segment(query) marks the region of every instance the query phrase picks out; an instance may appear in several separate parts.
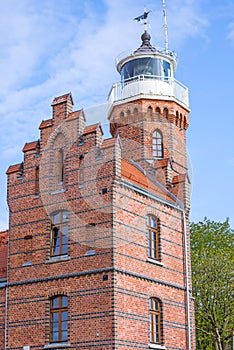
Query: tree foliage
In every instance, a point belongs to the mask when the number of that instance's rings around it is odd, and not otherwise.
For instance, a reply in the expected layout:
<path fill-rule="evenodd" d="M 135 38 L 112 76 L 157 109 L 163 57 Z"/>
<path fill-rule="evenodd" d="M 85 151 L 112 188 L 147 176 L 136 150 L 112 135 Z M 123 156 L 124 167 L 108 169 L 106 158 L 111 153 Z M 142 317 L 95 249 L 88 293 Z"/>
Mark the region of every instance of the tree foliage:
<path fill-rule="evenodd" d="M 221 222 L 210 221 L 206 217 L 203 222 L 191 223 L 191 252 L 192 268 L 193 294 L 195 298 L 196 338 L 197 336 L 197 349 L 202 349 L 206 350 L 210 349 L 223 350 L 232 349 L 232 340 L 234 328 L 234 232 L 230 227 L 228 220 Z"/>

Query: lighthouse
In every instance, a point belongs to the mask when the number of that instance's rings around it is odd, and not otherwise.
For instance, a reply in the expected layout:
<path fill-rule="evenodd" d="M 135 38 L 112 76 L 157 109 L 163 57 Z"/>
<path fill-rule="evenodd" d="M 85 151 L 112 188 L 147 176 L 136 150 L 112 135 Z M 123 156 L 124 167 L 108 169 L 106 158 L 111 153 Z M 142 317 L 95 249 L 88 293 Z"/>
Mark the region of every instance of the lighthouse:
<path fill-rule="evenodd" d="M 73 98 L 70 92 L 52 99 L 52 116 L 40 124 L 40 140 L 26 142 L 23 148 L 23 162 L 9 166 L 7 172 L 8 180 L 7 197 L 9 209 L 9 231 L 0 233 L 3 238 L 0 253 L 3 268 L 0 277 L 0 349 L 82 349 L 123 350 L 127 349 L 190 350 L 195 349 L 195 338 L 189 243 L 190 182 L 186 146 L 186 133 L 189 123 L 189 109 L 188 89 L 174 78 L 177 62 L 175 53 L 154 47 L 146 25 L 149 11 L 135 19 L 143 19 L 145 26 L 139 48 L 117 58 L 116 67 L 121 80 L 113 85 L 108 96 L 108 115 L 111 137 L 104 140 L 101 123 L 86 125 L 85 110 L 73 111 Z"/>

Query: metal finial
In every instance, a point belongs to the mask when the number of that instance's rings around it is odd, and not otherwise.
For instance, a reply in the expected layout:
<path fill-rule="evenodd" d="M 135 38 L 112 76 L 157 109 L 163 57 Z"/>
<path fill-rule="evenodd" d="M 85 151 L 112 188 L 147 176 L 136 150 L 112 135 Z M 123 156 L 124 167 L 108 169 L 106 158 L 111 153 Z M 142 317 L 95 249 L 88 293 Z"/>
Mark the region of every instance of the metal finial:
<path fill-rule="evenodd" d="M 134 18 L 134 20 L 135 20 L 142 23 L 143 21 L 144 25 L 144 30 L 147 31 L 147 29 L 148 23 L 147 18 L 150 12 L 152 12 L 151 10 L 147 11 L 145 10 L 147 9 L 145 9 L 143 14 L 139 16 Z"/>

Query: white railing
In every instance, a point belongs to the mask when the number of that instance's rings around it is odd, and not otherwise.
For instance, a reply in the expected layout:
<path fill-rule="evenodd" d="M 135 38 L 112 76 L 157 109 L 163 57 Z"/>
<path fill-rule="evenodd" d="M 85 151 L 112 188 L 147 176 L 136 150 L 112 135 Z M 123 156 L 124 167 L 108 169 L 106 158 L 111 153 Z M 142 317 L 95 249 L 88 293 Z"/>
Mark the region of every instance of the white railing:
<path fill-rule="evenodd" d="M 152 52 L 146 51 L 147 52 L 142 51 L 138 51 L 135 49 L 125 51 L 119 54 L 115 60 L 116 67 L 123 59 L 133 56 L 141 56 L 145 56 L 143 55 L 149 56 L 149 54 L 153 55 L 157 54 L 170 57 L 169 58 L 169 59 L 173 59 L 175 61 L 177 60 L 177 56 L 175 52 L 173 51 L 167 51 L 166 49 L 162 48 L 156 48 L 155 53 L 153 50 Z"/>
<path fill-rule="evenodd" d="M 153 76 L 140 75 L 127 80 L 114 83 L 110 91 L 108 98 L 109 109 L 116 103 L 127 101 L 139 96 L 143 98 L 158 99 L 162 99 L 162 97 L 171 100 L 173 99 L 185 106 L 187 108 L 189 108 L 189 95 L 188 88 L 173 78 Z"/>

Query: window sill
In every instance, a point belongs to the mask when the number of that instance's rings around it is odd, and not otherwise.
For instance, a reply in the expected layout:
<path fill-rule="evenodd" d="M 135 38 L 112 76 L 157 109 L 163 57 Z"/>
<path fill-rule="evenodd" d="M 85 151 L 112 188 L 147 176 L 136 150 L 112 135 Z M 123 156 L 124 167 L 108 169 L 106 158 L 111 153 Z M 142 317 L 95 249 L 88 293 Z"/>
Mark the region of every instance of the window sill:
<path fill-rule="evenodd" d="M 70 343 L 52 343 L 47 345 L 46 346 L 45 344 L 44 349 L 53 349 L 55 350 L 59 348 L 66 348 L 70 347 Z"/>
<path fill-rule="evenodd" d="M 32 261 L 27 261 L 23 263 L 22 266 L 23 267 L 32 266 Z"/>
<path fill-rule="evenodd" d="M 66 261 L 72 259 L 67 255 L 62 255 L 60 256 L 53 256 L 49 258 L 51 259 L 47 260 L 46 259 L 46 263 L 53 263 Z"/>
<path fill-rule="evenodd" d="M 66 189 L 64 188 L 57 190 L 51 192 L 51 195 L 62 193 L 66 191 Z"/>
<path fill-rule="evenodd" d="M 148 262 L 156 265 L 163 266 L 165 265 L 161 262 L 152 258 L 149 257 L 145 260 Z"/>
<path fill-rule="evenodd" d="M 150 349 L 154 349 L 165 350 L 166 348 L 166 347 L 159 344 L 150 343 L 149 346 Z"/>

